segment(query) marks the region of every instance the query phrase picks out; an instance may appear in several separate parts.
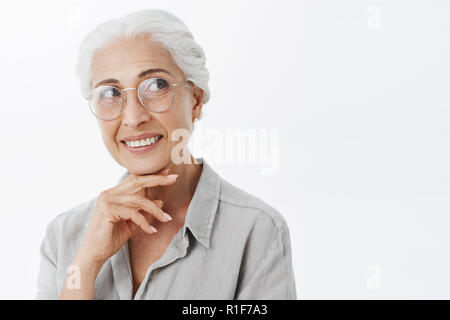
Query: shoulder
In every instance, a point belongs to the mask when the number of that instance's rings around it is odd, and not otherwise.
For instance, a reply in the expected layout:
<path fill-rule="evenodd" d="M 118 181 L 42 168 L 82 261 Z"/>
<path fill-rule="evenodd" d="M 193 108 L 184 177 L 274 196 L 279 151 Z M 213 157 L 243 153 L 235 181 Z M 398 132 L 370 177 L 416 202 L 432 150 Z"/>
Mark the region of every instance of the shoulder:
<path fill-rule="evenodd" d="M 60 241 L 64 238 L 69 239 L 74 239 L 82 233 L 86 225 L 89 221 L 92 211 L 94 208 L 98 197 L 95 197 L 73 207 L 58 214 L 48 223 L 46 232 L 46 236 Z"/>
<path fill-rule="evenodd" d="M 254 225 L 258 225 L 265 232 L 269 232 L 265 235 L 274 235 L 282 233 L 288 233 L 288 227 L 285 219 L 279 211 L 267 202 L 256 196 L 221 178 L 221 184 L 219 200 L 219 204 L 222 210 L 232 218 L 242 224 L 246 222 Z"/>

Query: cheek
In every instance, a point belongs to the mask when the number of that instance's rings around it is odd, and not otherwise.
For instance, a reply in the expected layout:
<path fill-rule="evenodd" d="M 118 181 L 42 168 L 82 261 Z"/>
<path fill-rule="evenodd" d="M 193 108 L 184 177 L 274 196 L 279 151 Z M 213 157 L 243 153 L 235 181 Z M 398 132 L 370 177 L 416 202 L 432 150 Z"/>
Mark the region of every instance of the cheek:
<path fill-rule="evenodd" d="M 116 122 L 112 121 L 107 121 L 109 122 L 99 122 L 102 137 L 106 145 L 114 144 L 116 141 L 116 134 L 118 129 L 118 125 Z"/>
<path fill-rule="evenodd" d="M 190 114 L 184 109 L 178 108 L 174 108 L 163 120 L 161 117 L 161 123 L 166 131 L 170 139 L 169 144 L 173 146 L 179 143 L 182 136 L 188 140 L 191 132 L 191 127 Z"/>
<path fill-rule="evenodd" d="M 184 111 L 174 113 L 165 123 L 165 129 L 170 133 L 171 133 L 178 129 L 190 129 L 190 117 L 188 113 L 187 113 L 183 110 Z"/>
<path fill-rule="evenodd" d="M 176 123 L 176 127 L 179 128 L 187 128 L 185 129 L 191 128 L 192 118 L 192 108 L 189 104 L 190 101 L 187 98 L 183 97 L 184 99 L 172 110 L 173 116 L 173 123 Z"/>

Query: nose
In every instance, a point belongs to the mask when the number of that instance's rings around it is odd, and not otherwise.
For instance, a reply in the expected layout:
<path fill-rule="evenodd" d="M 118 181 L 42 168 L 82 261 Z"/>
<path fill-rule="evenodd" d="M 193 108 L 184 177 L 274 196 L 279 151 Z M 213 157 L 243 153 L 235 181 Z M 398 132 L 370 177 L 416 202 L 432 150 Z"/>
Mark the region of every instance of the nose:
<path fill-rule="evenodd" d="M 122 116 L 122 121 L 126 126 L 133 127 L 138 127 L 142 122 L 146 122 L 150 121 L 152 117 L 149 112 L 141 103 L 138 97 L 136 88 L 126 88 L 122 90 L 124 95 L 124 104 L 123 108 L 124 108 Z"/>

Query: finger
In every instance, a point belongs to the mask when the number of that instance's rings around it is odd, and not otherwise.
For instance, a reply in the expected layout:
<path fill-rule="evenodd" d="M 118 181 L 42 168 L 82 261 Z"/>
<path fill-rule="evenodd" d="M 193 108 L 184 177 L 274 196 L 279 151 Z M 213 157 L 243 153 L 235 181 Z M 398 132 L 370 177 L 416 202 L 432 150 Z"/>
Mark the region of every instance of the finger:
<path fill-rule="evenodd" d="M 165 168 L 163 169 L 159 172 L 156 174 L 164 174 L 165 175 L 169 173 L 170 169 L 169 168 Z"/>
<path fill-rule="evenodd" d="M 158 186 L 166 186 L 174 183 L 179 175 L 175 174 L 172 174 L 170 175 L 157 175 L 139 176 L 135 176 L 134 181 L 131 181 L 129 185 L 127 186 L 130 193 L 135 193 L 145 188 L 153 187 Z"/>
<path fill-rule="evenodd" d="M 167 222 L 173 219 L 172 217 L 162 210 L 163 201 L 159 200 L 150 200 L 140 195 L 134 194 L 117 194 L 115 195 L 111 195 L 108 197 L 108 201 L 115 204 L 120 205 L 141 209 L 151 214 L 155 217 L 162 222 Z M 158 204 L 154 203 L 157 202 Z"/>
<path fill-rule="evenodd" d="M 128 227 L 131 233 L 131 235 L 134 235 L 136 230 L 141 227 L 137 225 L 133 222 L 129 220 L 123 220 L 124 222 Z"/>
<path fill-rule="evenodd" d="M 163 208 L 162 207 L 164 203 L 162 200 L 150 200 L 153 201 L 159 208 Z"/>
<path fill-rule="evenodd" d="M 131 207 L 136 207 L 146 211 L 151 214 L 157 219 L 162 222 L 167 222 L 173 219 L 172 217 L 166 213 L 154 202 L 142 196 L 134 194 L 116 194 L 118 195 L 113 195 L 108 198 L 112 203 L 114 203 Z"/>
<path fill-rule="evenodd" d="M 122 190 L 121 186 L 126 182 L 131 179 L 133 179 L 135 175 L 131 173 L 125 177 L 120 184 L 108 190 L 110 194 L 111 193 L 116 193 L 118 190 L 119 192 Z M 152 174 L 163 175 L 167 175 L 170 170 L 170 169 L 166 167 L 155 173 Z"/>
<path fill-rule="evenodd" d="M 141 229 L 140 226 L 136 225 L 133 221 L 129 220 L 121 220 L 116 223 L 115 224 L 116 227 L 117 225 L 118 231 L 121 234 L 126 231 L 128 231 L 130 234 L 130 238 L 133 236 L 138 229 Z"/>
<path fill-rule="evenodd" d="M 130 220 L 131 220 L 136 224 L 140 226 L 144 231 L 150 234 L 157 232 L 157 230 L 153 227 L 150 224 L 143 214 L 139 212 L 139 209 L 135 210 L 131 210 L 130 213 Z"/>
<path fill-rule="evenodd" d="M 125 193 L 135 193 L 139 192 L 143 189 L 149 187 L 154 187 L 159 185 L 166 186 L 174 183 L 179 175 L 174 174 L 168 175 L 155 174 L 138 176 L 131 173 L 122 183 L 110 190 L 110 193 L 114 194 Z"/>
<path fill-rule="evenodd" d="M 152 226 L 138 209 L 132 207 L 113 205 L 108 215 L 107 220 L 112 223 L 115 223 L 121 220 L 130 220 L 137 225 L 142 228 L 142 230 L 146 232 L 152 234 L 158 231 Z"/>

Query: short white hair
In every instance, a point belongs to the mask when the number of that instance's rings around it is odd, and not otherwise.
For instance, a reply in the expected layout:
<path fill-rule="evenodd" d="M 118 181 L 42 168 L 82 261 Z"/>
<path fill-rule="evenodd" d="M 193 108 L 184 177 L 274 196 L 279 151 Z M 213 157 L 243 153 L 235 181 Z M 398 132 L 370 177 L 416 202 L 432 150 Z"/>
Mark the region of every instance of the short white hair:
<path fill-rule="evenodd" d="M 185 76 L 191 80 L 196 86 L 203 90 L 203 105 L 209 101 L 210 93 L 208 84 L 209 78 L 209 73 L 205 65 L 206 58 L 204 51 L 199 44 L 195 41 L 193 36 L 184 22 L 173 14 L 167 11 L 159 9 L 149 9 L 130 13 L 118 18 L 111 19 L 100 24 L 84 38 L 79 47 L 79 54 L 76 66 L 76 73 L 80 81 L 81 87 L 81 92 L 83 97 L 87 97 L 91 90 L 91 68 L 92 60 L 96 52 L 112 41 L 126 38 L 143 33 L 150 35 L 152 40 L 156 41 L 169 51 L 174 61 L 183 72 Z"/>

